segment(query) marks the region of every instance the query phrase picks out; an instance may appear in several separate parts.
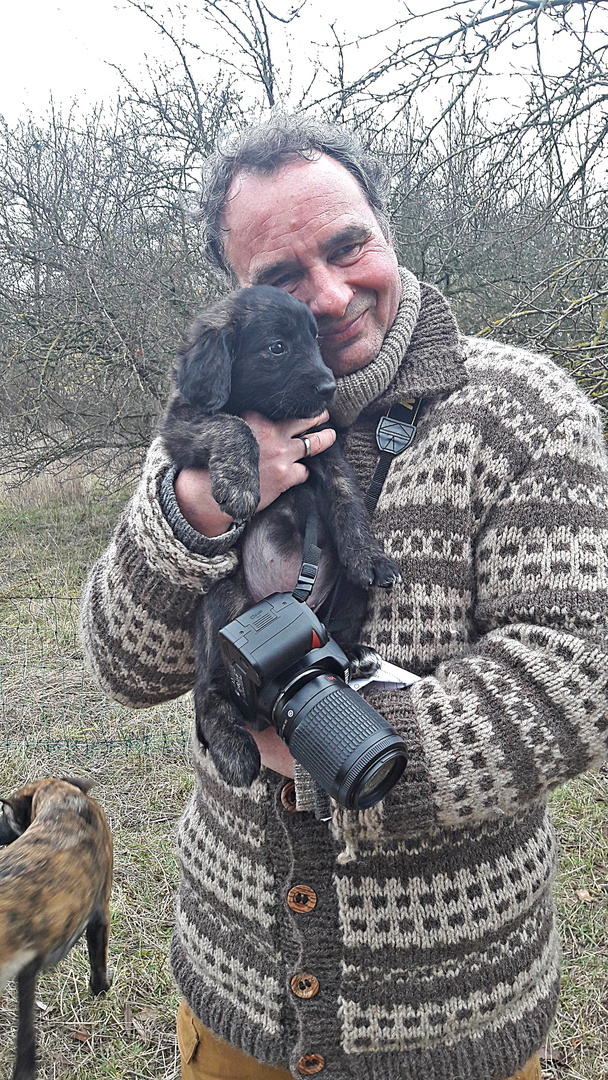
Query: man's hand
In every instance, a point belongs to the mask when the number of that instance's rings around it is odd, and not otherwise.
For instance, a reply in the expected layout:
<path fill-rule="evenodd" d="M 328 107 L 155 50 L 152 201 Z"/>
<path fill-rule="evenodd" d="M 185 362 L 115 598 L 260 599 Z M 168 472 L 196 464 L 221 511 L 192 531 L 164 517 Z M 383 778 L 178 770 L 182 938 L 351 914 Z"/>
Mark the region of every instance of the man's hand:
<path fill-rule="evenodd" d="M 261 764 L 286 777 L 294 779 L 294 760 L 286 745 L 280 738 L 273 727 L 269 727 L 260 732 L 251 732 L 260 752 Z"/>
<path fill-rule="evenodd" d="M 328 412 L 306 419 L 290 420 L 274 423 L 256 413 L 246 413 L 243 418 L 253 430 L 260 445 L 260 484 L 261 496 L 257 511 L 262 510 L 289 488 L 305 482 L 308 477 L 308 469 L 302 461 L 305 451 L 301 436 L 328 419 Z M 175 484 L 176 497 L 183 515 L 192 527 L 207 537 L 214 537 L 226 532 L 232 522 L 231 518 L 222 512 L 211 495 L 209 473 L 205 470 L 184 469 L 178 473 Z M 336 437 L 335 429 L 330 428 L 307 435 L 310 445 L 310 457 L 322 452 L 332 445 Z"/>

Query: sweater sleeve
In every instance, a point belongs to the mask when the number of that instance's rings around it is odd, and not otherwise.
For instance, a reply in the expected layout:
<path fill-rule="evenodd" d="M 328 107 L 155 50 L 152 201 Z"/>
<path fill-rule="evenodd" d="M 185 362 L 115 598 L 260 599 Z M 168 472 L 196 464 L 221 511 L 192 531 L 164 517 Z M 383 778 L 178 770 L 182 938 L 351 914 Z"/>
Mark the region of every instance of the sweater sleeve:
<path fill-rule="evenodd" d="M 476 594 L 473 612 L 476 636 L 466 655 L 443 663 L 408 690 L 369 693 L 368 700 L 395 726 L 408 745 L 410 760 L 404 776 L 385 800 L 381 812 L 387 830 L 412 834 L 433 828 L 468 824 L 515 812 L 561 783 L 604 760 L 608 744 L 608 468 L 599 415 L 584 401 L 579 412 L 563 419 L 538 448 L 518 476 L 505 484 L 485 511 L 475 547 Z M 339 834 L 357 831 L 340 809 L 335 824 Z"/>
<path fill-rule="evenodd" d="M 175 698 L 192 688 L 194 670 L 191 629 L 197 601 L 214 583 L 232 573 L 237 565 L 237 555 L 233 548 L 241 530 L 239 526 L 216 539 L 199 538 L 204 544 L 194 551 L 178 538 L 161 506 L 161 489 L 170 465 L 157 438 L 148 452 L 140 484 L 121 517 L 106 551 L 94 566 L 87 580 L 81 604 L 80 631 L 87 662 L 101 688 L 117 701 L 132 707 L 145 707 Z"/>

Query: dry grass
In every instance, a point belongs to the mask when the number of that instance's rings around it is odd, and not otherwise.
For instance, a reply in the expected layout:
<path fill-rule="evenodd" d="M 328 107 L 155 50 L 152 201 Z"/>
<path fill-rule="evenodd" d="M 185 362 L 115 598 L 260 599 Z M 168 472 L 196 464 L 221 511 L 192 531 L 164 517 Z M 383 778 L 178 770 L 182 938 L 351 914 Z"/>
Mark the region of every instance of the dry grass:
<path fill-rule="evenodd" d="M 0 550 L 1 617 L 0 698 L 4 751 L 0 759 L 0 792 L 9 792 L 32 777 L 70 773 L 95 777 L 94 794 L 103 806 L 114 836 L 115 862 L 110 949 L 113 984 L 106 998 L 95 999 L 89 994 L 86 946 L 81 941 L 56 970 L 44 973 L 39 980 L 37 1018 L 40 1080 L 162 1077 L 170 1080 L 179 1075 L 175 1030 L 177 995 L 167 959 L 178 875 L 172 835 L 193 780 L 186 749 L 190 707 L 186 701 L 143 712 L 131 712 L 103 699 L 84 667 L 77 636 L 78 597 L 88 568 L 104 547 L 125 494 L 101 495 L 93 483 L 65 475 L 58 478 L 40 477 L 23 488 L 2 492 Z M 10 984 L 0 1005 L 0 1076 L 10 1075 L 14 1044 L 15 988 Z"/>
<path fill-rule="evenodd" d="M 174 1022 L 177 996 L 167 960 L 178 874 L 173 851 L 173 832 L 193 781 L 184 744 L 190 706 L 182 701 L 160 710 L 133 713 L 104 702 L 84 670 L 75 630 L 77 602 L 44 600 L 44 594 L 78 596 L 87 569 L 105 545 L 112 522 L 125 495 L 100 498 L 95 487 L 69 476 L 64 482 L 40 478 L 28 488 L 5 496 L 0 552 L 4 662 L 0 654 L 0 688 L 5 705 L 4 751 L 0 759 L 0 793 L 8 792 L 33 776 L 79 771 L 95 778 L 95 792 L 106 812 L 114 835 L 116 870 L 112 904 L 111 964 L 114 970 L 113 988 L 103 1000 L 90 997 L 85 949 L 80 942 L 58 968 L 39 978 L 37 1017 L 41 1080 L 102 1080 L 177 1079 L 179 1075 Z M 552 802 L 561 849 L 561 867 L 557 887 L 564 955 L 564 977 L 560 1009 L 543 1069 L 543 1080 L 608 1080 L 608 776 L 588 775 L 555 792 Z M 0 1077 L 10 1073 L 15 1011 L 14 987 L 10 986 L 0 1007 Z"/>

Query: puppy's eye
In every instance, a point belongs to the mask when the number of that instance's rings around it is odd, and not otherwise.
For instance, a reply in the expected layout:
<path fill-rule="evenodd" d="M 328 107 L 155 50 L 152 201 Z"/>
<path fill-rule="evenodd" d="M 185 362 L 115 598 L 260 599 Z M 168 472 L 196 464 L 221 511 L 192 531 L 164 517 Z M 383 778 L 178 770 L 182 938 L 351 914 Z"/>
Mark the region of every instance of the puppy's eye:
<path fill-rule="evenodd" d="M 283 342 L 279 340 L 269 345 L 268 351 L 274 355 L 281 355 L 286 352 L 286 348 Z"/>

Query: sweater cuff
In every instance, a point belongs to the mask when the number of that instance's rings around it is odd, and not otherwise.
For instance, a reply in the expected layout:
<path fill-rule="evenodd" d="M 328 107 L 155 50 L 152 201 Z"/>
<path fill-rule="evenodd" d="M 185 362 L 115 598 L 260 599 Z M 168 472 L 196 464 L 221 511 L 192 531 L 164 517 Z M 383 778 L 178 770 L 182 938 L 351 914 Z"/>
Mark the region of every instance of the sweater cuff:
<path fill-rule="evenodd" d="M 386 718 L 406 744 L 407 762 L 404 773 L 383 801 L 386 833 L 412 835 L 427 831 L 435 822 L 435 811 L 432 795 L 431 780 L 410 690 L 402 688 L 389 691 L 372 690 L 373 682 L 364 695 L 370 705 Z"/>
<path fill-rule="evenodd" d="M 404 689 L 388 691 L 372 690 L 372 683 L 362 696 L 387 719 L 405 742 L 408 760 L 404 773 L 384 799 L 366 810 L 354 811 L 348 810 L 334 803 L 331 828 L 333 836 L 344 849 L 336 858 L 340 864 L 353 861 L 360 855 L 370 854 L 387 844 L 388 839 L 408 839 L 428 832 L 435 822 L 435 816 L 430 777 L 409 691 Z"/>
<path fill-rule="evenodd" d="M 164 479 L 172 464 L 167 456 L 160 438 L 156 438 L 149 449 L 144 465 L 141 481 L 136 490 L 115 533 L 115 550 L 107 553 L 109 558 L 124 563 L 122 547 L 132 541 L 138 552 L 134 572 L 140 573 L 141 566 L 163 592 L 173 585 L 204 594 L 216 582 L 234 573 L 238 565 L 238 555 L 233 545 L 229 550 L 209 555 L 202 555 L 191 551 L 177 539 L 162 509 L 160 498 L 160 489 Z"/>
<path fill-rule="evenodd" d="M 234 522 L 224 534 L 211 538 L 195 530 L 184 517 L 178 504 L 175 492 L 175 481 L 178 471 L 176 467 L 172 466 L 165 475 L 160 485 L 159 496 L 162 511 L 176 538 L 190 551 L 195 554 L 211 557 L 224 554 L 233 547 L 245 528 L 245 522 L 239 524 Z"/>

